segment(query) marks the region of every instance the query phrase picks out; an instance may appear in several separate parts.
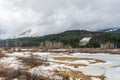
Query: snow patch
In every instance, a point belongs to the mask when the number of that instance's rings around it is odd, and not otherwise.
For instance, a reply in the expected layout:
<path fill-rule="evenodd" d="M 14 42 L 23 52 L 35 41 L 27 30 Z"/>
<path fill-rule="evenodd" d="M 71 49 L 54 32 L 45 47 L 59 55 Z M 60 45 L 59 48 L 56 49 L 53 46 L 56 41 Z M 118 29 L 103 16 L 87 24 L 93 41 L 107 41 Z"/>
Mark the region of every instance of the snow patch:
<path fill-rule="evenodd" d="M 13 52 L 15 53 L 11 53 L 7 54 L 8 56 L 17 57 L 27 57 L 31 56 L 27 53 L 29 52 Z"/>
<path fill-rule="evenodd" d="M 96 76 L 100 76 L 105 74 L 105 69 L 103 68 L 91 67 L 80 67 L 78 68 L 80 72 L 81 71 L 83 74 L 87 75 Z"/>
<path fill-rule="evenodd" d="M 17 70 L 18 69 L 21 67 L 23 67 L 17 59 L 18 58 L 12 57 L 4 57 L 0 59 L 0 63 L 5 64 L 3 65 L 7 65 L 3 67 L 9 68 L 12 68 Z"/>
<path fill-rule="evenodd" d="M 120 67 L 115 67 L 117 68 L 108 68 L 106 72 L 105 76 L 107 76 L 106 80 L 119 80 L 120 78 Z"/>
<path fill-rule="evenodd" d="M 92 77 L 91 80 L 100 80 L 102 79 Z"/>
<path fill-rule="evenodd" d="M 88 41 L 92 38 L 90 37 L 85 37 L 79 42 L 90 42 Z"/>

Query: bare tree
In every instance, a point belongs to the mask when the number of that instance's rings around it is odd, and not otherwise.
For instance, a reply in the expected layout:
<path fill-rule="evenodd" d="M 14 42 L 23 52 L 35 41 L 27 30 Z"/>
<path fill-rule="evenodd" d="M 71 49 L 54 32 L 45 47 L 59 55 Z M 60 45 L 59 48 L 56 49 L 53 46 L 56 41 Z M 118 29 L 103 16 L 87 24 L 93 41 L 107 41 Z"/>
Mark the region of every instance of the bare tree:
<path fill-rule="evenodd" d="M 6 43 L 6 48 L 7 50 L 11 47 L 9 47 L 9 42 L 7 38 Z"/>

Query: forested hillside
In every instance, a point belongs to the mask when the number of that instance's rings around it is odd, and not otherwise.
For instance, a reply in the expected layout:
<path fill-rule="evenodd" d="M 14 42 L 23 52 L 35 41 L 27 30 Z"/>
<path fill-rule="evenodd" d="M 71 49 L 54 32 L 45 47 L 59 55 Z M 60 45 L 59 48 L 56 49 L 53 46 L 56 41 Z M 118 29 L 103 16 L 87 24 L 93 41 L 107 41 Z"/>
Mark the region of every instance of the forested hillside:
<path fill-rule="evenodd" d="M 30 47 L 37 46 L 37 48 L 40 44 L 40 42 L 50 41 L 53 42 L 61 42 L 65 45 L 66 45 L 70 44 L 69 45 L 74 48 L 85 47 L 100 47 L 100 46 L 102 43 L 111 42 L 115 44 L 119 47 L 120 47 L 120 34 L 118 33 L 107 33 L 97 32 L 93 32 L 82 30 L 69 30 L 71 31 L 66 31 L 58 34 L 54 34 L 38 37 L 28 37 L 13 39 L 4 40 L 0 41 L 0 47 L 5 47 L 7 43 L 10 47 L 18 46 L 25 47 Z M 80 44 L 80 40 L 85 37 L 91 37 L 90 41 L 86 45 L 82 46 L 84 45 L 81 46 Z"/>

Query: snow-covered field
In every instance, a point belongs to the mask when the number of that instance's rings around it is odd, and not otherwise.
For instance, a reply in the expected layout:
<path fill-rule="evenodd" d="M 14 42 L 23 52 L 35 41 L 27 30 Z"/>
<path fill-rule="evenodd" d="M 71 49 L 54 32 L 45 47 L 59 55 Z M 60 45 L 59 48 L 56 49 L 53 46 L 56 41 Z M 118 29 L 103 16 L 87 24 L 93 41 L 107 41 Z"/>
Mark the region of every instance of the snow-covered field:
<path fill-rule="evenodd" d="M 115 55 L 100 53 L 96 54 L 84 53 L 59 53 L 41 52 L 15 52 L 11 53 L 5 53 L 4 52 L 5 56 L 0 57 L 0 67 L 4 67 L 6 69 L 12 69 L 17 70 L 21 69 L 25 70 L 30 73 L 38 76 L 41 75 L 47 77 L 48 77 L 52 80 L 88 80 L 120 80 L 120 60 L 120 55 Z M 0 75 L 0 80 L 5 80 L 7 76 L 5 77 L 4 77 Z M 45 61 L 41 64 L 40 65 L 39 59 Z M 34 60 L 29 60 L 29 59 L 33 59 Z M 32 62 L 32 61 L 34 61 L 33 65 Z M 20 80 L 18 79 L 16 78 L 16 80 Z M 35 57 L 37 59 L 34 59 Z M 32 58 L 33 56 L 34 58 Z M 34 64 L 35 63 L 37 64 Z"/>

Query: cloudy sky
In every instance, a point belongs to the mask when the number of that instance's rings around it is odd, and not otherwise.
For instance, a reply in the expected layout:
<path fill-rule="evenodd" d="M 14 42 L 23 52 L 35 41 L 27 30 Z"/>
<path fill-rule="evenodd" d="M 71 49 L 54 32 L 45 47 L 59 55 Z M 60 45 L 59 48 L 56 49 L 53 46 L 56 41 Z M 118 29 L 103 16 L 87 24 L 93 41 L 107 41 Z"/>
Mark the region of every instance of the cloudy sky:
<path fill-rule="evenodd" d="M 6 31 L 7 33 L 12 34 L 17 34 L 26 30 L 32 29 L 32 34 L 36 34 L 43 35 L 60 32 L 67 30 L 76 29 L 84 29 L 93 31 L 96 30 L 107 28 L 111 28 L 120 27 L 120 0 L 0 0 L 0 29 L 2 29 Z"/>

